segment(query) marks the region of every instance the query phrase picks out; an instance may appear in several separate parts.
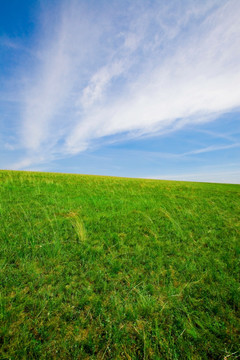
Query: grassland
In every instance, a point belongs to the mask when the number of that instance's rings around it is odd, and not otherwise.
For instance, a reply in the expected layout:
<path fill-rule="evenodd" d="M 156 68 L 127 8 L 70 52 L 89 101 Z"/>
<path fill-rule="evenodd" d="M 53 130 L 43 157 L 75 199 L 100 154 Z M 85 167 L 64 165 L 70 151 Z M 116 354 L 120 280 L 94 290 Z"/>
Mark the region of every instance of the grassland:
<path fill-rule="evenodd" d="M 240 253 L 240 185 L 207 184 L 89 176 L 20 172 L 0 171 L 0 236 L 1 266 L 0 281 L 1 285 L 0 314 L 1 331 L 0 338 L 0 359 L 236 359 L 239 355 Z"/>

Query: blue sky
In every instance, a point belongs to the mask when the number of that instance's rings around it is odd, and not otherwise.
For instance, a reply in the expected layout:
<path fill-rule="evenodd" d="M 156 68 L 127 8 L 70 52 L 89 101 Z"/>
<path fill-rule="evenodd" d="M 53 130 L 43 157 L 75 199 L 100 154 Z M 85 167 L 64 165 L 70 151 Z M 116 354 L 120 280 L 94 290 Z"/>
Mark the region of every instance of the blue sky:
<path fill-rule="evenodd" d="M 74 0 L 43 1 L 23 0 L 2 0 L 0 7 L 0 168 L 5 169 L 48 171 L 183 180 L 240 183 L 240 4 L 239 0 L 174 0 L 166 1 L 90 0 L 86 1 Z"/>

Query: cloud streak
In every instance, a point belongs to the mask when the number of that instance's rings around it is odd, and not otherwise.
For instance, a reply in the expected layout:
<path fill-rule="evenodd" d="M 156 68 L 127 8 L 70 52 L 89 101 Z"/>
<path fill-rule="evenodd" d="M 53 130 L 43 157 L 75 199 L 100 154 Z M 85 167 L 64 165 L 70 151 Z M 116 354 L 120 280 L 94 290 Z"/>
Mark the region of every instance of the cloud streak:
<path fill-rule="evenodd" d="M 178 6 L 175 0 L 168 2 L 154 2 L 150 5 L 144 1 L 139 1 L 138 7 L 127 1 L 122 5 L 113 1 L 110 7 L 104 2 L 95 9 L 73 0 L 55 7 L 55 19 L 50 19 L 53 9 L 44 9 L 44 19 L 36 39 L 35 51 L 37 57 L 22 69 L 25 79 L 24 90 L 22 94 L 20 144 L 31 155 L 22 160 L 21 164 L 42 162 L 45 157 L 63 157 L 78 153 L 91 147 L 97 141 L 104 141 L 110 137 L 133 137 L 173 130 L 186 125 L 209 121 L 224 113 L 237 109 L 240 105 L 240 49 L 239 45 L 240 27 L 238 15 L 240 11 L 240 4 L 238 0 L 205 2 L 199 1 L 187 1 Z"/>
<path fill-rule="evenodd" d="M 222 183 L 240 184 L 240 172 L 239 170 L 229 171 L 214 171 L 208 170 L 207 172 L 204 168 L 200 171 L 193 173 L 184 173 L 180 175 L 178 174 L 173 174 L 154 176 L 150 178 L 153 179 L 170 180 L 181 181 L 205 182 Z"/>

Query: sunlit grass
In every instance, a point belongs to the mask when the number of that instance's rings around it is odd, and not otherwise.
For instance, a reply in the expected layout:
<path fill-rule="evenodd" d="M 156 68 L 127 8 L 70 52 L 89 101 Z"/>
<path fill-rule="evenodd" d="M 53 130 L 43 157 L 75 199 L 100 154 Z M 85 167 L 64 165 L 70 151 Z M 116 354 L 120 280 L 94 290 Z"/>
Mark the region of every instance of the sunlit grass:
<path fill-rule="evenodd" d="M 0 221 L 1 254 L 0 263 L 1 274 L 0 321 L 1 325 L 0 348 L 1 359 L 216 359 L 236 359 L 239 355 L 239 314 L 240 292 L 239 276 L 240 236 L 240 187 L 236 185 L 206 184 L 88 176 L 1 171 L 0 176 Z"/>

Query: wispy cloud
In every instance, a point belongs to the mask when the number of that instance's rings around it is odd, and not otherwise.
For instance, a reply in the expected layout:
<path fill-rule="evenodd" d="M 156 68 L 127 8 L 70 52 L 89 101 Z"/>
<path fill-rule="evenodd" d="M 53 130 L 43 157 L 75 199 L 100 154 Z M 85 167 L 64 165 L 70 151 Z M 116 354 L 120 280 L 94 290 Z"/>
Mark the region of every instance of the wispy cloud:
<path fill-rule="evenodd" d="M 232 143 L 234 144 L 224 145 L 218 145 L 220 146 L 215 145 L 209 146 L 202 148 L 194 150 L 180 154 L 178 155 L 182 156 L 198 154 L 211 152 L 214 151 L 226 150 L 229 149 L 236 148 L 240 147 L 240 143 Z"/>
<path fill-rule="evenodd" d="M 2 47 L 6 47 L 12 49 L 19 49 L 19 46 L 21 49 L 21 46 L 15 41 L 5 35 L 6 36 L 0 36 L 0 48 Z"/>
<path fill-rule="evenodd" d="M 127 83 L 121 96 L 106 103 L 101 107 L 92 108 L 83 121 L 79 123 L 67 139 L 67 144 L 69 151 L 76 151 L 81 143 L 97 138 L 123 132 L 135 132 L 146 133 L 175 125 L 176 121 L 184 119 L 185 123 L 197 121 L 202 117 L 213 116 L 238 106 L 240 91 L 238 84 L 240 77 L 240 69 L 237 63 L 240 54 L 237 48 L 237 37 L 235 33 L 239 33 L 240 29 L 236 14 L 239 5 L 236 1 L 222 6 L 206 17 L 199 25 L 199 29 L 192 32 L 188 31 L 179 44 L 173 40 L 173 46 L 161 60 L 161 51 L 159 51 L 159 63 L 153 64 L 147 59 L 146 71 L 140 76 Z M 178 31 L 183 32 L 181 26 Z"/>
<path fill-rule="evenodd" d="M 137 5 L 127 1 L 122 5 L 113 1 L 110 6 L 104 2 L 95 9 L 82 2 L 71 0 L 62 3 L 54 10 L 56 15 L 53 19 L 45 14 L 52 13 L 52 9 L 44 9 L 45 19 L 39 32 L 35 47 L 36 57 L 33 65 L 28 63 L 22 70 L 25 75 L 25 87 L 22 95 L 21 118 L 21 145 L 30 154 L 17 166 L 24 167 L 26 163 L 36 163 L 47 157 L 66 156 L 84 151 L 97 141 L 114 136 L 141 136 L 163 131 L 170 131 L 177 128 L 202 121 L 209 121 L 226 112 L 240 107 L 240 49 L 239 45 L 240 27 L 239 17 L 240 5 L 238 0 L 204 2 L 200 1 L 181 2 L 178 6 L 175 1 L 165 2 L 151 2 L 139 1 Z M 214 146 L 191 153 L 217 150 Z"/>
<path fill-rule="evenodd" d="M 169 180 L 184 181 L 203 182 L 224 183 L 240 184 L 240 170 L 230 171 L 211 171 L 211 170 L 204 172 L 204 168 L 199 171 L 194 173 L 192 173 L 174 174 L 162 175 L 150 177 L 148 178 L 154 179 Z"/>
<path fill-rule="evenodd" d="M 222 145 L 216 145 L 208 146 L 193 150 L 186 152 L 173 153 L 167 152 L 140 150 L 129 150 L 125 151 L 125 153 L 138 155 L 142 157 L 144 157 L 152 161 L 159 159 L 178 159 L 187 158 L 192 155 L 195 155 L 207 153 L 218 151 L 224 151 L 229 149 L 238 148 L 240 147 L 240 143 L 232 143 L 234 144 Z"/>

